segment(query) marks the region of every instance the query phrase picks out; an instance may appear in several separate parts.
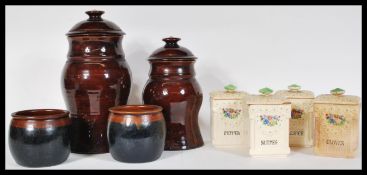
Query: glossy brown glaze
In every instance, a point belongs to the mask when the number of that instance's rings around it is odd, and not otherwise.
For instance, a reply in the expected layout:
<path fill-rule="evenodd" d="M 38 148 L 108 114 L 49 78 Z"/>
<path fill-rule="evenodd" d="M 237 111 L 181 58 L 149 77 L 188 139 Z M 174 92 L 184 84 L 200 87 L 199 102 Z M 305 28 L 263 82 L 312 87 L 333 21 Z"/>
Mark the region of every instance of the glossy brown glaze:
<path fill-rule="evenodd" d="M 65 126 L 70 124 L 69 113 L 68 111 L 56 109 L 34 109 L 32 110 L 25 110 L 12 113 L 11 127 L 22 128 L 26 128 L 30 127 L 35 128 L 41 128 L 60 127 Z"/>
<path fill-rule="evenodd" d="M 196 148 L 202 146 L 203 142 L 198 123 L 198 115 L 202 102 L 203 96 L 199 85 L 195 78 L 194 64 L 196 59 L 191 52 L 187 49 L 178 45 L 179 38 L 170 37 L 162 40 L 167 43 L 164 47 L 160 48 L 153 53 L 150 58 L 149 61 L 151 65 L 150 78 L 146 84 L 143 94 L 143 98 L 144 104 L 150 104 L 162 106 L 167 128 L 167 134 L 165 144 L 165 150 L 183 150 Z"/>
<path fill-rule="evenodd" d="M 139 125 L 145 122 L 154 122 L 159 121 L 163 119 L 162 111 L 162 107 L 154 105 L 124 105 L 122 106 L 118 106 L 110 108 L 109 112 L 110 110 L 109 122 L 120 123 L 120 124 L 125 123 L 133 123 Z"/>
<path fill-rule="evenodd" d="M 62 83 L 64 99 L 71 114 L 72 123 L 71 128 L 71 151 L 77 153 L 103 153 L 108 152 L 107 131 L 107 122 L 109 113 L 108 109 L 114 106 L 126 104 L 129 96 L 131 84 L 131 77 L 129 67 L 126 62 L 124 53 L 122 47 L 122 39 L 124 34 L 118 26 L 113 23 L 101 18 L 103 11 L 88 11 L 89 19 L 82 21 L 74 26 L 68 33 L 69 46 L 68 59 L 63 71 Z"/>

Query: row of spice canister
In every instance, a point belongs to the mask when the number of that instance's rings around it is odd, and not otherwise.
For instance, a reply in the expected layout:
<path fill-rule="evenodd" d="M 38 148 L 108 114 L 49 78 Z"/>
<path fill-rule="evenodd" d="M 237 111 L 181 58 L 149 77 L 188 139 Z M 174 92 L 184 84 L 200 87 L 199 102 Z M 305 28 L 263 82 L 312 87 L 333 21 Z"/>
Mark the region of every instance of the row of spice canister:
<path fill-rule="evenodd" d="M 356 96 L 344 95 L 344 90 L 338 88 L 331 90 L 331 94 L 320 95 L 315 98 L 313 92 L 300 89 L 299 85 L 295 84 L 288 86 L 289 90 L 281 90 L 272 95 L 273 91 L 269 88 L 259 89 L 260 95 L 251 95 L 242 91 L 236 91 L 235 85 L 229 85 L 225 87 L 226 91 L 217 91 L 211 93 L 211 101 L 212 143 L 215 147 L 224 148 L 240 148 L 249 149 L 249 154 L 254 157 L 273 156 L 277 156 L 284 157 L 290 153 L 290 146 L 299 147 L 313 147 L 315 153 L 319 155 L 335 157 L 344 157 L 353 158 L 356 154 L 358 143 L 360 103 L 360 98 Z"/>

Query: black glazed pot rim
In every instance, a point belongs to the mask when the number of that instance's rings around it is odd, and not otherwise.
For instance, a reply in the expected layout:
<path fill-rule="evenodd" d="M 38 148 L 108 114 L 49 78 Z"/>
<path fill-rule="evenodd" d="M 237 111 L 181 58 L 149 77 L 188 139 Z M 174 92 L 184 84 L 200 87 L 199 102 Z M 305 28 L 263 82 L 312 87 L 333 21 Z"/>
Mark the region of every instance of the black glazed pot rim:
<path fill-rule="evenodd" d="M 160 106 L 154 105 L 120 105 L 122 106 L 117 106 L 109 108 L 109 111 L 113 113 L 122 114 L 148 114 L 161 112 L 164 109 Z"/>
<path fill-rule="evenodd" d="M 67 117 L 69 116 L 69 111 L 58 109 L 32 109 L 28 110 L 24 110 L 15 112 L 10 115 L 14 118 L 12 119 L 33 119 L 38 120 L 53 119 Z"/>

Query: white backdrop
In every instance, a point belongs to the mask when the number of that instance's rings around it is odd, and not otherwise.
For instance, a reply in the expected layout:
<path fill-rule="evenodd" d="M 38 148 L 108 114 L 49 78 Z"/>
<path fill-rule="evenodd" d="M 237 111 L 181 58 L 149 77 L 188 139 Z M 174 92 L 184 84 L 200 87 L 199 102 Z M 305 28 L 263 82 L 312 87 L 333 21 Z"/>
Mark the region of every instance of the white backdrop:
<path fill-rule="evenodd" d="M 65 33 L 79 21 L 87 19 L 85 11 L 95 9 L 106 11 L 102 17 L 116 23 L 126 34 L 123 43 L 126 59 L 132 71 L 133 85 L 129 100 L 130 104 L 141 103 L 141 93 L 148 77 L 149 65 L 147 58 L 156 49 L 164 45 L 162 38 L 170 36 L 181 37 L 179 44 L 191 50 L 198 58 L 195 66 L 198 80 L 205 95 L 199 117 L 201 131 L 205 141 L 210 141 L 209 92 L 222 89 L 225 84 L 234 83 L 239 89 L 252 93 L 267 85 L 275 90 L 284 89 L 290 84 L 298 83 L 305 89 L 314 91 L 316 95 L 329 92 L 331 88 L 340 87 L 346 90 L 346 94 L 361 96 L 361 6 L 58 6 L 6 6 L 6 120 L 5 133 L 7 138 L 11 112 L 25 109 L 42 108 L 66 108 L 61 93 L 61 72 L 65 62 L 68 49 L 68 44 Z M 11 157 L 6 142 L 7 168 L 19 168 Z M 356 162 L 349 163 L 353 168 L 361 166 L 360 155 Z"/>

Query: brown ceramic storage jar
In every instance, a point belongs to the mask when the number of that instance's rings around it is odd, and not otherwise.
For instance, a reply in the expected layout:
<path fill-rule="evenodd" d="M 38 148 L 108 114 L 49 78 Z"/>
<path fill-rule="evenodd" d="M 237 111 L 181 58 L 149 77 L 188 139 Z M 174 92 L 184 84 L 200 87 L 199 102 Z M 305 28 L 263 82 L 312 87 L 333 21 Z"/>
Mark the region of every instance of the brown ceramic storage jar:
<path fill-rule="evenodd" d="M 71 126 L 71 151 L 75 153 L 105 153 L 109 151 L 107 137 L 107 121 L 110 107 L 127 104 L 131 83 L 131 79 L 129 67 L 125 60 L 125 56 L 121 45 L 124 32 L 115 24 L 102 18 L 103 11 L 87 11 L 89 19 L 82 21 L 74 26 L 67 34 L 69 43 L 68 59 L 63 71 L 62 82 L 62 88 L 65 101 L 69 111 L 72 123 Z"/>
<path fill-rule="evenodd" d="M 151 65 L 150 73 L 150 77 L 146 84 L 143 94 L 143 98 L 144 104 L 148 104 L 162 106 L 167 128 L 167 132 L 165 144 L 165 150 L 183 150 L 196 148 L 202 146 L 203 142 L 198 123 L 198 115 L 202 102 L 203 95 L 202 94 L 201 89 L 195 77 L 194 65 L 196 58 L 189 50 L 177 44 L 180 39 L 179 38 L 169 37 L 162 40 L 166 42 L 165 46 L 158 49 L 148 59 Z"/>

